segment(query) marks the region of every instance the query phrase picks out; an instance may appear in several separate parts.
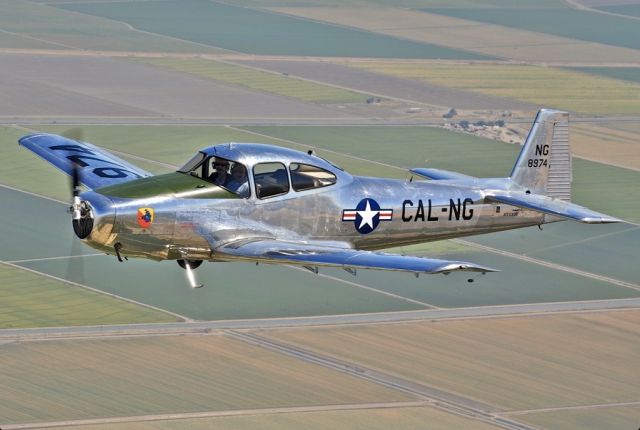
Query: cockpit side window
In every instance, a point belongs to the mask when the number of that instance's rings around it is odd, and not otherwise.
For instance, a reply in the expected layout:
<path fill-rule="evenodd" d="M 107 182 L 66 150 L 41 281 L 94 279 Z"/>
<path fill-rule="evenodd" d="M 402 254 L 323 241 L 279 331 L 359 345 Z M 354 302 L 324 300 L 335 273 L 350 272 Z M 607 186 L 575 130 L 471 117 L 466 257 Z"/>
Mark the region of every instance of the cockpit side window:
<path fill-rule="evenodd" d="M 244 198 L 250 197 L 250 189 L 248 180 L 247 169 L 243 164 L 219 157 L 211 156 L 207 157 L 200 153 L 202 157 L 196 156 L 177 171 L 194 176 L 221 187 Z"/>
<path fill-rule="evenodd" d="M 335 184 L 337 179 L 334 174 L 324 169 L 312 165 L 297 163 L 290 163 L 290 169 L 292 186 L 295 191 L 301 191 L 329 186 Z"/>
<path fill-rule="evenodd" d="M 290 187 L 287 172 L 285 167 L 282 163 L 276 162 L 271 163 L 262 163 L 255 165 L 253 169 L 254 181 L 256 189 L 256 194 L 258 198 L 263 199 L 288 193 Z"/>

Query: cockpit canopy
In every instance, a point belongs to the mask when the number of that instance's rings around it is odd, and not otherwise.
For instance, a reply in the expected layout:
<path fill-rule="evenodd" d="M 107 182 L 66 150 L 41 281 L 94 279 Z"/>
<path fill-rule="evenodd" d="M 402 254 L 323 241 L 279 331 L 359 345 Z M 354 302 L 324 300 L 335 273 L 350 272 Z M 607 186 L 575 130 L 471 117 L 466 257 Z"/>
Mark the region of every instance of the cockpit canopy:
<path fill-rule="evenodd" d="M 240 197 L 246 198 L 250 197 L 252 187 L 258 200 L 288 194 L 291 190 L 298 192 L 331 186 L 337 183 L 341 175 L 343 179 L 350 178 L 343 170 L 323 159 L 310 154 L 269 145 L 251 144 L 224 144 L 207 148 L 198 153 L 183 166 L 178 171 L 201 179 L 226 189 Z"/>

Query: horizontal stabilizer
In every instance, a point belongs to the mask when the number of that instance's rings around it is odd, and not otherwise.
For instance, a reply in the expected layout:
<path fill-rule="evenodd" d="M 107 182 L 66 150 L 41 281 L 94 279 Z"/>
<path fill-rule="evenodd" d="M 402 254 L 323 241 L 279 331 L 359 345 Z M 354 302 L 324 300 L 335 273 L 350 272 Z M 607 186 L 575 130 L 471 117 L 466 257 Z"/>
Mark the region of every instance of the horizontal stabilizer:
<path fill-rule="evenodd" d="M 70 176 L 73 174 L 73 165 L 78 166 L 80 174 L 80 182 L 91 189 L 117 184 L 144 177 L 152 176 L 152 174 L 135 166 L 103 149 L 88 143 L 72 140 L 61 136 L 50 134 L 33 134 L 19 138 L 19 144 L 30 150 Z"/>
<path fill-rule="evenodd" d="M 487 200 L 533 210 L 548 214 L 575 220 L 583 223 L 594 224 L 623 222 L 622 220 L 609 216 L 569 202 L 545 196 L 516 191 L 504 191 L 506 192 L 493 193 L 486 196 Z"/>
<path fill-rule="evenodd" d="M 445 180 L 468 179 L 476 179 L 473 177 L 456 172 L 438 169 L 428 168 L 412 168 L 410 172 L 430 180 Z"/>
<path fill-rule="evenodd" d="M 254 261 L 261 261 L 269 263 L 292 264 L 307 266 L 320 266 L 337 267 L 351 269 L 372 269 L 432 274 L 441 273 L 447 273 L 455 271 L 493 272 L 497 270 L 462 261 L 453 261 L 366 251 L 328 246 L 320 244 L 290 242 L 266 239 L 236 242 L 219 247 L 215 251 L 231 258 Z"/>

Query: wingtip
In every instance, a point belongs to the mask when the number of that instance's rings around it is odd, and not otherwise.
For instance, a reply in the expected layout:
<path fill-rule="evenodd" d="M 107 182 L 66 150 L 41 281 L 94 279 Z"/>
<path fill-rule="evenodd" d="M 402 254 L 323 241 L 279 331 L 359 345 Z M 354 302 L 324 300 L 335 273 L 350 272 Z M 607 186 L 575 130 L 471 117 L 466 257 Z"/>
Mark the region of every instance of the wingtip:
<path fill-rule="evenodd" d="M 588 224 L 601 224 L 618 223 L 622 223 L 626 221 L 617 218 L 605 216 L 606 217 L 585 217 L 580 219 L 580 222 Z"/>
<path fill-rule="evenodd" d="M 443 266 L 437 270 L 437 273 L 448 273 L 456 271 L 466 271 L 486 273 L 491 272 L 500 272 L 500 270 L 482 266 L 471 263 L 465 262 L 453 262 Z"/>

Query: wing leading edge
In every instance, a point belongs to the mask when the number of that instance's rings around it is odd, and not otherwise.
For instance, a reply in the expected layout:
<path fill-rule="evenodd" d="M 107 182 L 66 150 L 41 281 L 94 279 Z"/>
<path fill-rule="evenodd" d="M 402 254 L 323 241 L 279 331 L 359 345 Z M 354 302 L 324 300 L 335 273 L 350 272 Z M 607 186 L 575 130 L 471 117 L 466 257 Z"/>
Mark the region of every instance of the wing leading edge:
<path fill-rule="evenodd" d="M 80 182 L 88 187 L 93 189 L 125 182 L 144 177 L 152 176 L 152 174 L 98 147 L 85 142 L 80 142 L 56 135 L 50 134 L 33 134 L 19 138 L 19 144 L 30 150 L 67 174 L 72 175 L 74 162 L 80 169 Z"/>
<path fill-rule="evenodd" d="M 272 240 L 262 240 L 235 242 L 216 248 L 217 252 L 233 259 L 238 259 L 283 264 L 292 264 L 304 266 L 316 266 L 337 267 L 347 269 L 371 269 L 431 274 L 446 273 L 457 271 L 486 272 L 494 272 L 498 270 L 462 261 L 453 261 L 357 250 L 349 248 L 342 248 L 311 243 L 301 243 Z"/>

